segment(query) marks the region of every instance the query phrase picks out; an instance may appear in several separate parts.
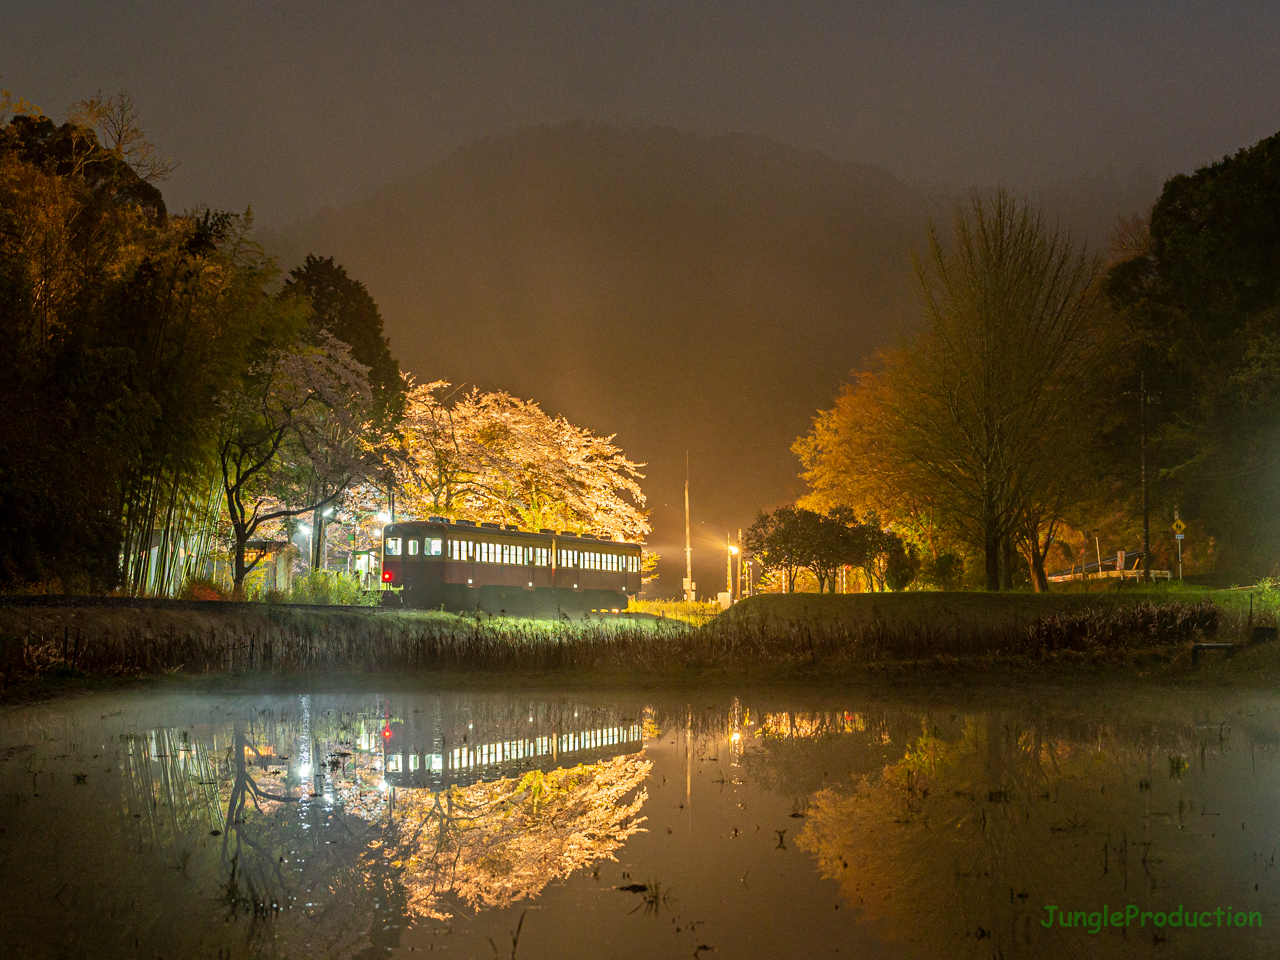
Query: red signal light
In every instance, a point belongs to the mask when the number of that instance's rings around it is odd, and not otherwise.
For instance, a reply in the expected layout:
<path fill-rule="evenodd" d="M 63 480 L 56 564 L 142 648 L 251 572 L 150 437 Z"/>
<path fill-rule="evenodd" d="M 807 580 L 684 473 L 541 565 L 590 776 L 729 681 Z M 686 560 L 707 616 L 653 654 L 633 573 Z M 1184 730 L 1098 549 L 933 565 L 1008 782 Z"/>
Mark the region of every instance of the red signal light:
<path fill-rule="evenodd" d="M 382 736 L 386 739 L 390 739 L 393 735 L 391 730 L 389 726 L 386 726 L 382 732 Z"/>
<path fill-rule="evenodd" d="M 393 573 L 389 570 L 385 570 L 382 575 L 382 580 L 385 582 L 391 582 L 393 579 Z"/>

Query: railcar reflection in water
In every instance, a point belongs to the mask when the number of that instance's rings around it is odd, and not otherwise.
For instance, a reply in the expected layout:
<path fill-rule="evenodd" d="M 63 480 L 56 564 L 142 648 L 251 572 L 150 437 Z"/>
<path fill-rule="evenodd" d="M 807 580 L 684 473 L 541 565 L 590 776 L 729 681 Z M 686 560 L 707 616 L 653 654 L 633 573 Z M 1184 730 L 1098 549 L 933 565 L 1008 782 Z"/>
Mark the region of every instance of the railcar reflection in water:
<path fill-rule="evenodd" d="M 531 710 L 525 723 L 523 717 L 509 718 L 506 723 L 448 720 L 440 711 L 425 719 L 422 713 L 385 721 L 376 737 L 371 731 L 363 733 L 359 741 L 362 747 L 378 739 L 382 748 L 386 783 L 393 786 L 440 790 L 502 777 L 519 776 L 532 770 L 549 771 L 559 766 L 593 763 L 624 753 L 641 750 L 641 724 L 632 718 L 614 718 L 598 710 L 580 711 L 588 715 L 551 720 L 544 707 Z"/>

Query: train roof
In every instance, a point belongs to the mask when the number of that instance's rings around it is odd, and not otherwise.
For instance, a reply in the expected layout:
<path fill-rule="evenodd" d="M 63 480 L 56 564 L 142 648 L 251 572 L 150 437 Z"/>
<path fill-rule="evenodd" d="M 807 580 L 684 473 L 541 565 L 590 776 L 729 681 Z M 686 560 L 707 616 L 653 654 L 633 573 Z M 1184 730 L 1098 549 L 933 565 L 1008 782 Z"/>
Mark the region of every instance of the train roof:
<path fill-rule="evenodd" d="M 549 541 L 553 538 L 568 539 L 582 542 L 636 548 L 642 548 L 643 544 L 613 539 L 605 535 L 578 534 L 542 529 L 536 532 L 521 529 L 512 525 L 503 525 L 492 523 L 479 523 L 463 520 L 453 521 L 440 517 L 431 517 L 426 520 L 399 520 L 385 525 L 384 530 L 399 531 L 406 528 L 415 532 L 419 530 L 443 530 L 455 532 L 478 533 L 482 532 L 503 535 L 511 535 L 538 540 Z"/>

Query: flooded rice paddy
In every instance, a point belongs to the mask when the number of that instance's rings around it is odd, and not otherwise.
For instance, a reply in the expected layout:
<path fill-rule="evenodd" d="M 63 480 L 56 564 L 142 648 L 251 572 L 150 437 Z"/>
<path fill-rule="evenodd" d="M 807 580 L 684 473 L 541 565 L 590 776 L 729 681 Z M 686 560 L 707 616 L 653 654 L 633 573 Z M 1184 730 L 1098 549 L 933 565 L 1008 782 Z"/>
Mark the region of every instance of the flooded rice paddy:
<path fill-rule="evenodd" d="M 375 957 L 424 953 L 449 957 L 1274 957 L 1280 914 L 1280 697 L 1265 693 L 1033 693 L 939 698 L 741 691 L 703 694 L 324 693 L 234 696 L 139 692 L 90 696 L 0 713 L 0 942 L 6 955 L 29 957 Z"/>

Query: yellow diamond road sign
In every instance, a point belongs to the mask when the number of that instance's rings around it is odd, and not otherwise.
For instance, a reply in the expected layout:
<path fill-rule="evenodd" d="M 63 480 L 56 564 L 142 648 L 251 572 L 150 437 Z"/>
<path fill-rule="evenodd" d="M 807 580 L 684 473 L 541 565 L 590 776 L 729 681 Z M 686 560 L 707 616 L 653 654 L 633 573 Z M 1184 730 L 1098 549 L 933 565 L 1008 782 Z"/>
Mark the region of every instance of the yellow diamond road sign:
<path fill-rule="evenodd" d="M 1180 519 L 1176 519 L 1173 524 L 1172 527 L 1175 533 L 1181 533 L 1185 530 L 1186 524 Z"/>

